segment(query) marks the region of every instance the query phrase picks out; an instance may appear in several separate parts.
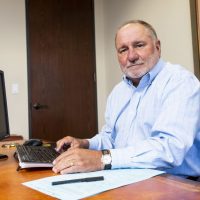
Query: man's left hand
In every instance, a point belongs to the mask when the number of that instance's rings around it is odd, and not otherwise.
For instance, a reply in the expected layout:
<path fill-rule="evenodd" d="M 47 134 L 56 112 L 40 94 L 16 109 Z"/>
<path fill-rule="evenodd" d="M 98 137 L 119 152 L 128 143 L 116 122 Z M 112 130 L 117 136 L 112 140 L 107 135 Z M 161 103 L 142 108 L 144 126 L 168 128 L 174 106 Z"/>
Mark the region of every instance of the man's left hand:
<path fill-rule="evenodd" d="M 102 154 L 101 151 L 92 150 L 76 148 L 72 148 L 74 149 L 70 149 L 63 153 L 53 161 L 54 166 L 52 170 L 56 173 L 60 173 L 62 174 L 80 172 L 86 172 L 102 170 L 102 166 L 101 159 Z"/>

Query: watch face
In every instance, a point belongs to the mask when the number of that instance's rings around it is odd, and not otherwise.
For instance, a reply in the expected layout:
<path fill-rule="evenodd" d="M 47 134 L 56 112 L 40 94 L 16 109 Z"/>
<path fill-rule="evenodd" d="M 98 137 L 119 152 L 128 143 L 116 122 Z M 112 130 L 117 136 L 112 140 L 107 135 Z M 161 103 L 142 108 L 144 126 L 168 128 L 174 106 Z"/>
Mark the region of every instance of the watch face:
<path fill-rule="evenodd" d="M 103 156 L 103 163 L 106 164 L 110 164 L 111 162 L 111 156 L 108 154 L 107 154 Z"/>
<path fill-rule="evenodd" d="M 112 163 L 112 158 L 109 150 L 102 150 L 102 154 L 101 161 L 102 162 L 104 166 L 104 170 L 107 170 L 112 168 L 111 161 Z"/>

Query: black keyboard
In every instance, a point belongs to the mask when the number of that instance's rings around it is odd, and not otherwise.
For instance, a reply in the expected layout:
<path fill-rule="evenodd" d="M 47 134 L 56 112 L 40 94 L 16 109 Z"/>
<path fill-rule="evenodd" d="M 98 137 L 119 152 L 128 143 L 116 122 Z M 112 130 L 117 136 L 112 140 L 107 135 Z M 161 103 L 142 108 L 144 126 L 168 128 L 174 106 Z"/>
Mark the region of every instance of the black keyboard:
<path fill-rule="evenodd" d="M 52 163 L 55 158 L 59 156 L 59 154 L 55 149 L 51 147 L 37 146 L 30 146 L 20 145 L 16 145 L 18 157 L 20 157 L 21 162 L 25 162 L 40 163 Z"/>

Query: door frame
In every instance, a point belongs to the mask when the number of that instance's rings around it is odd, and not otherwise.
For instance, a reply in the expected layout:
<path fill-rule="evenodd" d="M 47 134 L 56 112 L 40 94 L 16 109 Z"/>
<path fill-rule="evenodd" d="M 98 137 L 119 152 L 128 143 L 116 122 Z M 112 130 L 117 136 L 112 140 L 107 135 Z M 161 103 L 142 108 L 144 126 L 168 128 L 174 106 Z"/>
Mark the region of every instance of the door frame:
<path fill-rule="evenodd" d="M 194 72 L 198 79 L 200 80 L 200 0 L 190 0 L 190 6 L 191 20 L 192 36 L 193 50 L 194 68 Z"/>

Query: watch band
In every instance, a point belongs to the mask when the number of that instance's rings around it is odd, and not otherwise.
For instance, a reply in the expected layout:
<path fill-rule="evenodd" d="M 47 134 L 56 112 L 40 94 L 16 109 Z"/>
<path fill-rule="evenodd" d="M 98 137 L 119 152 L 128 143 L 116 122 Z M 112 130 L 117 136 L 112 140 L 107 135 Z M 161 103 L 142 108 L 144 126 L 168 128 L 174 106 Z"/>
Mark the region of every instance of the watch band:
<path fill-rule="evenodd" d="M 110 168 L 112 167 L 111 162 L 112 160 L 110 151 L 105 149 L 106 150 L 102 150 L 102 154 L 103 160 L 102 158 L 104 166 L 104 170 L 112 169 Z M 109 157 L 109 161 L 104 162 L 104 157 L 107 156 Z"/>

